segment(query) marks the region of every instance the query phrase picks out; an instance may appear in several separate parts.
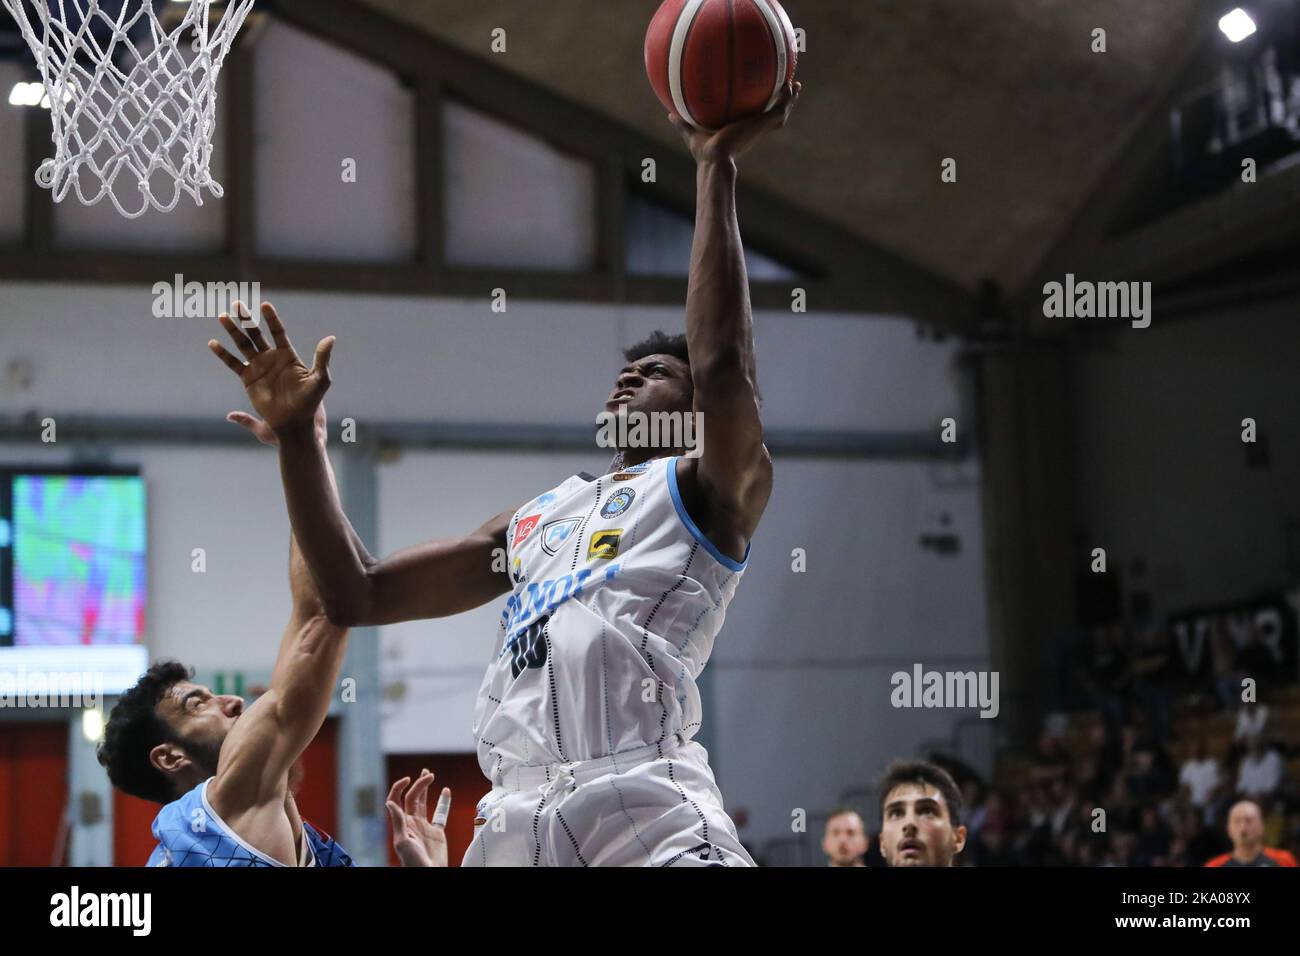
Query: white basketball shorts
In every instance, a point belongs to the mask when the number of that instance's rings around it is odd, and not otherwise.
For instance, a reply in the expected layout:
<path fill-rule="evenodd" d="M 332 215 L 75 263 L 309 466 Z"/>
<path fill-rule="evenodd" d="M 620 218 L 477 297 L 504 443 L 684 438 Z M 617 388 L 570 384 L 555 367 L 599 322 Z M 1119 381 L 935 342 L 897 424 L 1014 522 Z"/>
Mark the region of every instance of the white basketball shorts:
<path fill-rule="evenodd" d="M 594 760 L 544 766 L 527 766 L 503 769 L 477 808 L 475 834 L 461 865 L 467 866 L 754 866 L 727 814 L 702 745 L 673 738 L 665 743 Z"/>

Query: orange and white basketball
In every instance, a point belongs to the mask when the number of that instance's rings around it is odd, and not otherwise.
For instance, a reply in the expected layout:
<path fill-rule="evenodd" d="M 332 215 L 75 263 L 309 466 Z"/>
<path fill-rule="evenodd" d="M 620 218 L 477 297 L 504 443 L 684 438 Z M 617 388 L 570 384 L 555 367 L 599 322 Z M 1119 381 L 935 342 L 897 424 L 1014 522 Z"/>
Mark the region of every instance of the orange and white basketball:
<path fill-rule="evenodd" d="M 645 62 L 651 84 L 662 103 L 696 128 L 715 131 L 728 123 L 767 111 L 774 105 L 783 86 L 795 77 L 797 54 L 794 28 L 778 0 L 665 0 L 650 23 L 645 42 Z"/>

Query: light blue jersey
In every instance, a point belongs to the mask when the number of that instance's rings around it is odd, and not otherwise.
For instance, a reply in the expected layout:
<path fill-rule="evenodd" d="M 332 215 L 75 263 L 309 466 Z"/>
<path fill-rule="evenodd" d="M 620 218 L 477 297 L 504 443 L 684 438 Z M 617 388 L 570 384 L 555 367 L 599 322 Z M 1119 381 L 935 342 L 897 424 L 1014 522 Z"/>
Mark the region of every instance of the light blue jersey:
<path fill-rule="evenodd" d="M 164 806 L 152 823 L 152 831 L 159 844 L 152 853 L 147 865 L 153 867 L 275 867 L 284 865 L 246 843 L 216 813 L 207 800 L 206 791 L 212 777 L 177 800 Z M 353 865 L 351 858 L 333 839 L 304 821 L 303 831 L 311 858 L 303 865 L 333 867 Z"/>

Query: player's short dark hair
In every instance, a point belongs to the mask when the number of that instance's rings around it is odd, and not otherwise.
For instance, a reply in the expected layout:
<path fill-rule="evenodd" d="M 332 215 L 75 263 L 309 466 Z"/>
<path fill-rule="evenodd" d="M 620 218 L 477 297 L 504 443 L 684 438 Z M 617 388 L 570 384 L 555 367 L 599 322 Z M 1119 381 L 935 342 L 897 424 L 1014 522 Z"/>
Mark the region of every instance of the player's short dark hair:
<path fill-rule="evenodd" d="M 689 366 L 690 361 L 687 338 L 684 334 L 669 335 L 661 330 L 657 330 L 648 337 L 625 350 L 624 357 L 630 364 L 650 355 L 659 354 L 669 355 L 679 359 Z"/>
<path fill-rule="evenodd" d="M 649 355 L 662 354 L 673 356 L 681 360 L 689 367 L 691 363 L 689 353 L 687 336 L 683 334 L 669 335 L 661 330 L 656 330 L 647 338 L 625 350 L 623 355 L 628 363 L 635 362 Z M 762 396 L 755 382 L 754 385 L 755 396 L 761 405 Z"/>
<path fill-rule="evenodd" d="M 164 660 L 153 663 L 133 686 L 122 695 L 112 710 L 105 729 L 104 739 L 97 749 L 97 760 L 106 768 L 112 785 L 125 793 L 160 804 L 165 804 L 175 799 L 171 782 L 150 760 L 150 752 L 159 744 L 178 740 L 177 734 L 157 713 L 157 705 L 177 683 L 193 679 L 194 671 L 176 660 Z"/>
<path fill-rule="evenodd" d="M 944 769 L 930 762 L 915 760 L 911 761 L 897 760 L 888 765 L 879 785 L 879 797 L 883 816 L 886 798 L 893 789 L 904 784 L 930 785 L 940 792 L 948 809 L 949 818 L 954 827 L 961 825 L 962 819 L 963 803 L 960 791 L 951 775 Z"/>

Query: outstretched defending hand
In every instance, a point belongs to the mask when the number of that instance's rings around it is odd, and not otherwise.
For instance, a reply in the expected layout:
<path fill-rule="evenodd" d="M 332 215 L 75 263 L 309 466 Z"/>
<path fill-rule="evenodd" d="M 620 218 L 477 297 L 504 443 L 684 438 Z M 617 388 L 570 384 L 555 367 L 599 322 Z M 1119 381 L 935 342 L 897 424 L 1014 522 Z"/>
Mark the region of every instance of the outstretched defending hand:
<path fill-rule="evenodd" d="M 691 126 L 675 112 L 669 115 L 669 119 L 683 137 L 697 163 L 722 160 L 734 160 L 746 152 L 769 131 L 784 127 L 800 95 L 801 83 L 796 81 L 785 85 L 779 98 L 769 111 L 730 124 L 715 132 L 704 131 Z"/>
<path fill-rule="evenodd" d="M 393 783 L 386 804 L 392 825 L 394 849 L 404 867 L 448 867 L 448 852 L 445 827 L 451 801 L 451 790 L 443 787 L 431 822 L 428 817 L 427 803 L 428 791 L 434 780 L 434 774 L 423 769 L 420 775 L 412 785 L 408 776 Z"/>
<path fill-rule="evenodd" d="M 208 348 L 241 379 L 254 409 L 272 432 L 312 427 L 322 400 L 330 384 L 328 366 L 335 338 L 330 335 L 317 345 L 313 368 L 306 367 L 292 346 L 273 306 L 268 303 L 261 306 L 261 313 L 271 334 L 274 346 L 268 345 L 259 324 L 245 330 L 227 314 L 221 314 L 219 320 L 246 361 L 239 360 L 214 339 L 209 341 Z M 242 303 L 236 303 L 236 312 L 243 320 L 250 317 Z"/>

